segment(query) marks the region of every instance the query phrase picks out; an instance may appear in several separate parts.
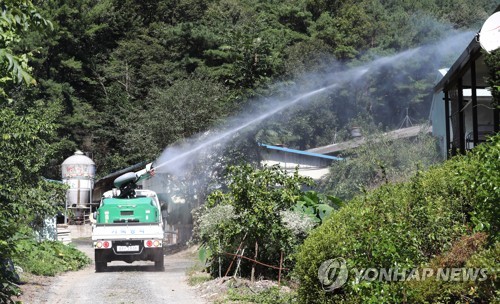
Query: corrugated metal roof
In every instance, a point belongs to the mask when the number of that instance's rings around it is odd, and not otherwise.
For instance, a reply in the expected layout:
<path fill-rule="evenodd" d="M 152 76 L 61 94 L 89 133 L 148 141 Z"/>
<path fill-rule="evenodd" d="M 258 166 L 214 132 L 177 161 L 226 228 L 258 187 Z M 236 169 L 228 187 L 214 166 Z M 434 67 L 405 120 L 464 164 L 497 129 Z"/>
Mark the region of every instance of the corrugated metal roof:
<path fill-rule="evenodd" d="M 343 160 L 343 158 L 327 155 L 311 152 L 293 149 L 283 147 L 275 146 L 259 143 L 259 146 L 272 150 L 282 151 L 283 152 L 296 154 L 310 156 L 310 157 L 314 157 L 326 159 L 335 160 L 340 161 L 338 160 Z"/>
<path fill-rule="evenodd" d="M 325 146 L 314 148 L 307 151 L 309 153 L 337 153 L 346 150 L 355 148 L 362 145 L 366 143 L 365 138 L 358 138 L 351 140 L 347 141 L 333 144 Z M 396 139 L 412 137 L 417 136 L 421 132 L 427 133 L 431 132 L 431 127 L 427 125 L 418 125 L 410 127 L 396 130 L 395 130 L 382 134 L 392 140 Z"/>

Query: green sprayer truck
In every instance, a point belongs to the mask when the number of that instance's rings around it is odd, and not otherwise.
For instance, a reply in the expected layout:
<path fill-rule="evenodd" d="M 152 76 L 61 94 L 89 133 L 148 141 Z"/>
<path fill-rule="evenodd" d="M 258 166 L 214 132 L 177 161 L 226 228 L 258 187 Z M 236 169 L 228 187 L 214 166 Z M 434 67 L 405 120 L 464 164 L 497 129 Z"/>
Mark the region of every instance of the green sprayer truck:
<path fill-rule="evenodd" d="M 146 169 L 136 172 L 130 172 L 122 175 L 114 180 L 115 189 L 105 192 L 101 201 L 100 206 L 94 215 L 96 221 L 93 226 L 92 237 L 95 254 L 95 268 L 96 272 L 106 271 L 108 262 L 115 261 L 123 261 L 130 263 L 137 261 L 153 261 L 157 270 L 162 271 L 164 266 L 163 239 L 164 235 L 162 214 L 160 204 L 156 193 L 150 190 L 137 189 L 137 183 L 143 179 L 148 178 L 153 174 L 152 164 L 147 164 Z"/>

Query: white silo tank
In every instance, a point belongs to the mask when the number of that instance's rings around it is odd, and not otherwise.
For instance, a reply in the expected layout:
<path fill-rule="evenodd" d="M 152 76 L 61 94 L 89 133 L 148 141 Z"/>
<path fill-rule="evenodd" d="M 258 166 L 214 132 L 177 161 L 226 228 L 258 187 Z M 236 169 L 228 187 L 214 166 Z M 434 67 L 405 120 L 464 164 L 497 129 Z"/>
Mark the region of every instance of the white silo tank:
<path fill-rule="evenodd" d="M 63 183 L 69 185 L 69 189 L 67 190 L 66 203 L 66 208 L 74 210 L 74 216 L 78 218 L 82 217 L 85 210 L 90 208 L 92 196 L 91 197 L 94 182 L 95 172 L 95 163 L 81 151 L 77 150 L 74 155 L 67 158 L 62 164 L 62 177 Z"/>

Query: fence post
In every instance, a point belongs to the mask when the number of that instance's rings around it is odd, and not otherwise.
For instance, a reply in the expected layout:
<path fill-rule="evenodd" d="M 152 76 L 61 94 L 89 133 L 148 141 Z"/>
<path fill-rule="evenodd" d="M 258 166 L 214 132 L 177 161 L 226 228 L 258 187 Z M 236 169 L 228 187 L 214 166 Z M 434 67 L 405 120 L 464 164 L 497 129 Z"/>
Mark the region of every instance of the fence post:
<path fill-rule="evenodd" d="M 225 274 L 225 277 L 227 277 L 229 272 L 231 269 L 234 261 L 236 257 L 237 256 L 233 256 L 233 258 Z M 236 254 L 236 255 L 238 254 L 245 239 L 246 239 L 247 233 L 245 233 L 245 234 L 242 241 L 241 242 L 237 249 Z"/>
<path fill-rule="evenodd" d="M 242 256 L 237 258 L 239 259 L 238 260 L 234 275 L 233 276 L 235 279 L 237 276 L 237 274 L 240 267 L 241 261 L 241 257 L 243 257 L 244 255 L 245 249 L 247 248 L 243 248 L 241 255 Z"/>
<path fill-rule="evenodd" d="M 221 262 L 221 258 L 220 254 L 218 258 L 219 266 L 218 264 L 219 268 L 219 278 L 221 277 L 222 267 Z M 219 248 L 221 248 L 221 244 L 220 237 L 219 238 Z"/>
<path fill-rule="evenodd" d="M 251 280 L 252 284 L 254 282 L 255 270 L 256 263 L 254 261 L 252 265 L 251 276 Z M 258 250 L 258 243 L 256 240 L 255 245 L 255 251 L 254 260 L 257 260 Z"/>
<path fill-rule="evenodd" d="M 281 251 L 280 260 L 279 271 L 278 282 L 278 286 L 280 286 L 281 274 L 282 267 L 283 257 L 283 251 Z"/>

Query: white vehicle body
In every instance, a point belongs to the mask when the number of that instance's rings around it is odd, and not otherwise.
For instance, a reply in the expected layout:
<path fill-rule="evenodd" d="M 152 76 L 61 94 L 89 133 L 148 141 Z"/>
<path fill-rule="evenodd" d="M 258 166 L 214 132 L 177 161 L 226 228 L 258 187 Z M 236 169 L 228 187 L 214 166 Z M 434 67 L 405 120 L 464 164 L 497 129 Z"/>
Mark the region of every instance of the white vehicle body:
<path fill-rule="evenodd" d="M 134 261 L 145 260 L 154 261 L 156 270 L 163 270 L 163 248 L 164 228 L 159 200 L 155 192 L 148 190 L 135 189 L 136 197 L 151 197 L 159 215 L 159 222 L 151 223 L 136 222 L 104 223 L 94 223 L 92 226 L 92 239 L 95 251 L 95 256 L 96 272 L 106 271 L 107 262 L 118 260 L 124 261 L 130 263 Z M 105 192 L 101 201 L 101 207 L 104 199 L 117 197 L 119 190 L 116 189 Z"/>

